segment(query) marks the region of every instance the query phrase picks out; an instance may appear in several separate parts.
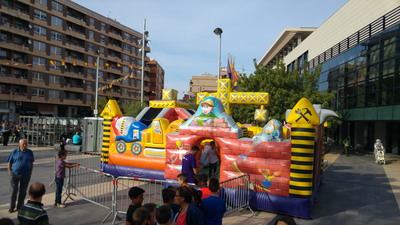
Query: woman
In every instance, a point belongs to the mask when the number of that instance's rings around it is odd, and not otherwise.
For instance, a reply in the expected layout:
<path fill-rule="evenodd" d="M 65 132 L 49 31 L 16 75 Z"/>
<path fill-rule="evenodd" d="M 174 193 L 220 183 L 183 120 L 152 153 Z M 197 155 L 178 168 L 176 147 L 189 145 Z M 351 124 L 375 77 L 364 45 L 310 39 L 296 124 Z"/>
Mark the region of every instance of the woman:
<path fill-rule="evenodd" d="M 180 206 L 181 208 L 176 216 L 174 220 L 175 220 L 176 225 L 203 225 L 204 223 L 203 218 L 200 211 L 192 202 L 192 196 L 191 192 L 189 188 L 185 186 L 181 186 L 181 187 L 176 188 L 176 193 L 174 201 L 174 203 Z"/>

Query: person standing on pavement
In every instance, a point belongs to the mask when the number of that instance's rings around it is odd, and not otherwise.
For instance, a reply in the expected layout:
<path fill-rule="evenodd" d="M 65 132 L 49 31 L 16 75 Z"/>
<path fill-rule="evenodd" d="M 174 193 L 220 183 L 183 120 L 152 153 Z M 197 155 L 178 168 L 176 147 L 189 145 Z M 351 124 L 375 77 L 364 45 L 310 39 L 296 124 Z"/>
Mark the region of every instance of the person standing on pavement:
<path fill-rule="evenodd" d="M 7 146 L 8 144 L 9 139 L 11 132 L 9 123 L 6 119 L 3 123 L 2 127 L 3 139 L 3 146 Z"/>
<path fill-rule="evenodd" d="M 29 189 L 29 194 L 30 198 L 26 204 L 19 210 L 18 215 L 18 220 L 20 225 L 29 225 L 33 224 L 40 225 L 49 225 L 49 219 L 47 213 L 43 208 L 42 199 L 46 191 L 44 184 L 42 183 L 37 182 L 32 184 Z"/>
<path fill-rule="evenodd" d="M 33 167 L 34 157 L 33 152 L 27 148 L 28 144 L 27 139 L 21 139 L 19 142 L 19 147 L 11 152 L 7 160 L 8 164 L 8 172 L 10 175 L 10 182 L 12 190 L 11 200 L 10 204 L 9 213 L 15 212 L 15 211 L 20 209 L 24 203 L 24 201 L 31 176 Z M 17 195 L 18 192 L 18 202 L 16 210 L 15 210 Z"/>
<path fill-rule="evenodd" d="M 200 150 L 201 149 L 197 146 L 193 146 L 188 154 L 185 155 L 182 160 L 182 173 L 183 173 L 187 174 L 188 178 L 188 183 L 194 183 L 194 175 L 198 173 L 202 168 L 203 167 L 198 168 L 196 162 L 196 156 Z"/>

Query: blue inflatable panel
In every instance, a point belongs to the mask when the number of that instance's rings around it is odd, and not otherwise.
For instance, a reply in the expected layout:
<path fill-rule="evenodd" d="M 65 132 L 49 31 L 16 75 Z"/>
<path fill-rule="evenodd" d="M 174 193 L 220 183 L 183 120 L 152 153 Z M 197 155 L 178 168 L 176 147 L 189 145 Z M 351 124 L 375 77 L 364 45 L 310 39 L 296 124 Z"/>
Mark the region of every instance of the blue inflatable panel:
<path fill-rule="evenodd" d="M 123 176 L 139 178 L 155 179 L 160 180 L 165 180 L 164 175 L 164 171 L 146 169 L 140 168 L 136 168 L 123 166 L 107 164 L 103 164 L 103 172 L 111 174 L 115 176 Z"/>
<path fill-rule="evenodd" d="M 226 200 L 228 206 L 236 207 L 245 205 L 248 198 L 250 198 L 249 202 L 252 209 L 271 212 L 281 214 L 290 215 L 296 217 L 302 218 L 311 219 L 310 215 L 314 201 L 317 196 L 317 192 L 320 184 L 323 177 L 322 173 L 317 183 L 314 188 L 313 195 L 309 198 L 300 198 L 288 197 L 277 195 L 252 191 L 251 190 L 249 196 L 244 195 L 242 190 L 231 188 L 221 188 L 220 192 L 220 196 Z"/>

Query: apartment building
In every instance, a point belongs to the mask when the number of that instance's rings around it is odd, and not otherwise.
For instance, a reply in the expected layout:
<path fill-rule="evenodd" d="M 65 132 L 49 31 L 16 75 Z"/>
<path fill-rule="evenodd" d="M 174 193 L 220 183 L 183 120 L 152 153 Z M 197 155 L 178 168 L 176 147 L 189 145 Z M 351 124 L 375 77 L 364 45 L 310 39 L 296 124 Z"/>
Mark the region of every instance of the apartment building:
<path fill-rule="evenodd" d="M 373 145 L 376 139 L 381 139 L 388 152 L 400 154 L 400 66 L 400 2 L 396 0 L 349 0 L 345 5 L 332 15 L 319 27 L 311 32 L 301 42 L 297 42 L 297 36 L 305 30 L 300 28 L 291 29 L 292 37 L 286 29 L 260 61 L 258 65 L 273 66 L 276 58 L 281 58 L 287 66 L 288 71 L 296 69 L 301 71 L 305 60 L 309 69 L 321 68 L 319 87 L 321 91 L 325 90 L 334 91 L 337 95 L 331 105 L 342 115 L 343 123 L 339 130 L 340 138 L 350 137 L 353 146 L 360 149 L 373 150 Z"/>
<path fill-rule="evenodd" d="M 162 91 L 164 88 L 164 80 L 165 72 L 161 65 L 154 59 L 152 59 L 146 63 L 149 68 L 149 72 L 147 74 L 150 79 L 151 86 L 150 87 L 149 93 L 147 93 L 149 97 L 149 100 L 158 100 L 162 99 Z"/>
<path fill-rule="evenodd" d="M 67 0 L 1 0 L 0 11 L 0 119 L 17 120 L 18 115 L 36 115 L 59 116 L 92 116 L 91 106 L 94 102 L 95 98 L 96 69 L 98 68 L 99 98 L 113 97 L 121 104 L 134 100 L 140 100 L 141 92 L 141 73 L 142 61 L 141 43 L 142 34 L 114 20 L 101 15 L 71 1 Z M 144 83 L 144 100 L 148 102 L 151 92 L 152 80 L 161 82 L 164 77 L 156 78 L 151 78 L 149 66 L 145 66 Z M 145 54 L 150 52 L 150 47 L 145 47 Z M 151 60 L 146 55 L 145 65 Z"/>

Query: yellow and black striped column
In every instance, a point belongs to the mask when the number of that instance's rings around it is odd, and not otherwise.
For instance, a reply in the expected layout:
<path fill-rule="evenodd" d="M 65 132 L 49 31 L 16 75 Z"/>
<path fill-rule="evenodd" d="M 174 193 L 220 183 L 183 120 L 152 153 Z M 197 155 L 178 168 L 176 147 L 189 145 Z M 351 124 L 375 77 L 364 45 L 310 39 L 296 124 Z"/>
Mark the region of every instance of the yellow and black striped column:
<path fill-rule="evenodd" d="M 290 178 L 289 187 L 289 197 L 307 198 L 311 197 L 313 190 L 313 185 L 315 154 L 314 155 L 315 147 L 315 139 L 316 133 L 315 126 L 318 126 L 320 122 L 319 116 L 312 104 L 308 99 L 302 97 L 290 112 L 287 118 L 286 117 L 287 122 L 291 124 L 291 140 L 292 144 L 291 155 Z"/>
<path fill-rule="evenodd" d="M 103 134 L 102 147 L 101 158 L 101 162 L 105 163 L 106 165 L 108 162 L 108 158 L 110 143 L 111 132 L 111 128 L 112 118 L 106 117 L 108 118 L 104 118 L 103 125 Z"/>
<path fill-rule="evenodd" d="M 291 153 L 290 183 L 289 189 L 289 193 L 290 197 L 296 197 L 307 198 L 312 195 L 313 183 L 313 167 L 314 159 L 315 129 L 312 124 L 292 124 L 291 133 L 292 148 Z"/>
<path fill-rule="evenodd" d="M 107 164 L 108 164 L 110 146 L 112 129 L 111 127 L 113 118 L 117 116 L 122 116 L 122 113 L 120 109 L 116 100 L 109 100 L 104 109 L 100 115 L 104 119 L 103 124 L 103 136 L 102 145 L 101 162 Z"/>

